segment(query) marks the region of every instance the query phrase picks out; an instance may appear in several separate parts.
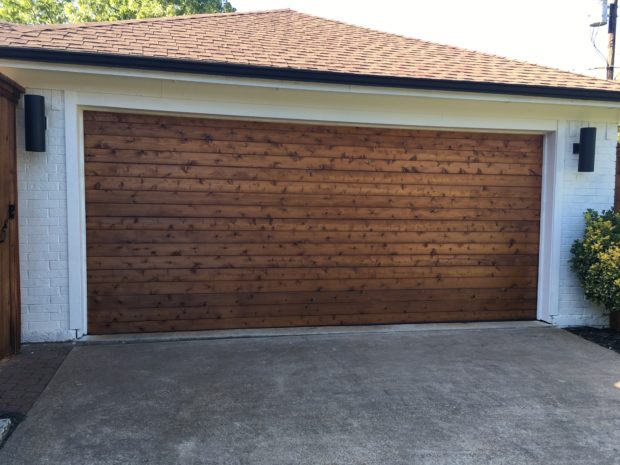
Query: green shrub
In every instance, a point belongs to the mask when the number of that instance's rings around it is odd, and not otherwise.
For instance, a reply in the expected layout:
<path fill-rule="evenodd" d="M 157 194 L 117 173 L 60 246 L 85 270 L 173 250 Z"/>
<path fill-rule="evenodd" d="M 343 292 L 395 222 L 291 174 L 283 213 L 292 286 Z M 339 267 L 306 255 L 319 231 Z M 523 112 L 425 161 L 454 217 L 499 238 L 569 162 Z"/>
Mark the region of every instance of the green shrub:
<path fill-rule="evenodd" d="M 593 210 L 589 210 L 585 212 L 586 228 L 583 240 L 576 240 L 571 249 L 572 254 L 571 267 L 577 274 L 584 289 L 585 296 L 590 300 L 604 306 L 607 311 L 614 312 L 620 311 L 620 214 L 610 210 L 599 213 Z"/>

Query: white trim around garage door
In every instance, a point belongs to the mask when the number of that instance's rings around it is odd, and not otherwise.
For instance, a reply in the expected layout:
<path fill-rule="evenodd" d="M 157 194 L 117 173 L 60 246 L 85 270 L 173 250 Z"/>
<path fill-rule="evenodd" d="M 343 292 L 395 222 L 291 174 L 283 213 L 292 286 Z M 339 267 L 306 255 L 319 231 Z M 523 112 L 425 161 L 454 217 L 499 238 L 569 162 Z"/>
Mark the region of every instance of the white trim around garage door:
<path fill-rule="evenodd" d="M 92 109 L 144 113 L 151 112 L 179 115 L 196 115 L 208 117 L 220 117 L 288 121 L 312 123 L 343 124 L 485 131 L 537 132 L 545 135 L 542 187 L 537 319 L 549 322 L 551 314 L 558 306 L 560 233 L 559 227 L 561 187 L 559 174 L 567 135 L 565 125 L 551 120 L 516 120 L 470 115 L 431 117 L 422 109 L 414 109 L 404 118 L 389 114 L 382 115 L 379 109 L 360 110 L 343 108 L 320 108 L 309 102 L 305 105 L 279 105 L 268 102 L 264 104 L 199 100 L 160 98 L 65 91 L 65 120 L 68 224 L 69 321 L 78 338 L 87 334 L 87 272 L 83 129 L 83 109 Z"/>
<path fill-rule="evenodd" d="M 556 131 L 545 135 L 543 150 L 543 165 L 541 195 L 541 213 L 539 247 L 538 287 L 537 300 L 537 319 L 550 323 L 552 314 L 556 313 L 559 305 L 560 267 L 561 218 L 562 192 L 562 171 L 567 135 L 567 124 L 559 122 Z"/>

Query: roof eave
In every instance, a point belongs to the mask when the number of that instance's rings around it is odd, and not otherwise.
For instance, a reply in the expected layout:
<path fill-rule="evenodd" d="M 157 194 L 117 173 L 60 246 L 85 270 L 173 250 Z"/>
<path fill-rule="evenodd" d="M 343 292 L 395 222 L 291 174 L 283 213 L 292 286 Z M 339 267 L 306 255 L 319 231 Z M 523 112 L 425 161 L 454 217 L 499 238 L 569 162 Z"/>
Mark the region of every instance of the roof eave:
<path fill-rule="evenodd" d="M 154 57 L 134 56 L 69 51 L 35 48 L 0 46 L 0 58 L 68 64 L 125 68 L 158 71 L 178 72 L 262 79 L 380 87 L 494 94 L 514 95 L 551 98 L 615 102 L 620 102 L 620 91 L 566 87 L 558 87 L 484 82 L 429 79 L 333 72 L 288 68 L 282 68 L 214 62 L 206 62 Z"/>

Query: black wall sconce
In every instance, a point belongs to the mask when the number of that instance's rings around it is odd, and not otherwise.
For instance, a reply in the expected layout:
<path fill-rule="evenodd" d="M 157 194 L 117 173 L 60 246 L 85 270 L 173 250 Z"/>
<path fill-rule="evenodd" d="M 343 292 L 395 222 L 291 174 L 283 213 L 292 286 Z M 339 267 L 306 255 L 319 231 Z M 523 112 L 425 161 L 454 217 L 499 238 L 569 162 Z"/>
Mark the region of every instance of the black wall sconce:
<path fill-rule="evenodd" d="M 46 139 L 45 134 L 47 125 L 45 113 L 45 101 L 43 96 L 26 94 L 25 97 L 25 143 L 27 151 L 38 152 L 45 152 L 46 148 Z"/>
<path fill-rule="evenodd" d="M 573 144 L 573 154 L 579 154 L 578 169 L 579 172 L 594 172 L 596 140 L 596 128 L 581 128 L 579 143 Z"/>

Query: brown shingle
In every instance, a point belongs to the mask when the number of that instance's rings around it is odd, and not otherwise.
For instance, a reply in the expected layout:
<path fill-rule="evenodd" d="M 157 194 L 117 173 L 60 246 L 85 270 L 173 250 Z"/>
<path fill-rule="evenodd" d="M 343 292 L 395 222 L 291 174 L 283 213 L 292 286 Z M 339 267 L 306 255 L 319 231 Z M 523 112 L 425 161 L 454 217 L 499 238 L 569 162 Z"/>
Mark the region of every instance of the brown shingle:
<path fill-rule="evenodd" d="M 620 91 L 620 83 L 600 79 L 450 46 L 433 43 L 355 26 L 290 10 L 275 10 L 260 12 L 198 15 L 112 22 L 56 25 L 18 26 L 0 22 L 0 46 L 147 57 L 164 57 L 189 61 L 240 64 L 292 69 L 350 73 L 365 75 L 519 85 L 540 85 L 562 88 Z"/>

